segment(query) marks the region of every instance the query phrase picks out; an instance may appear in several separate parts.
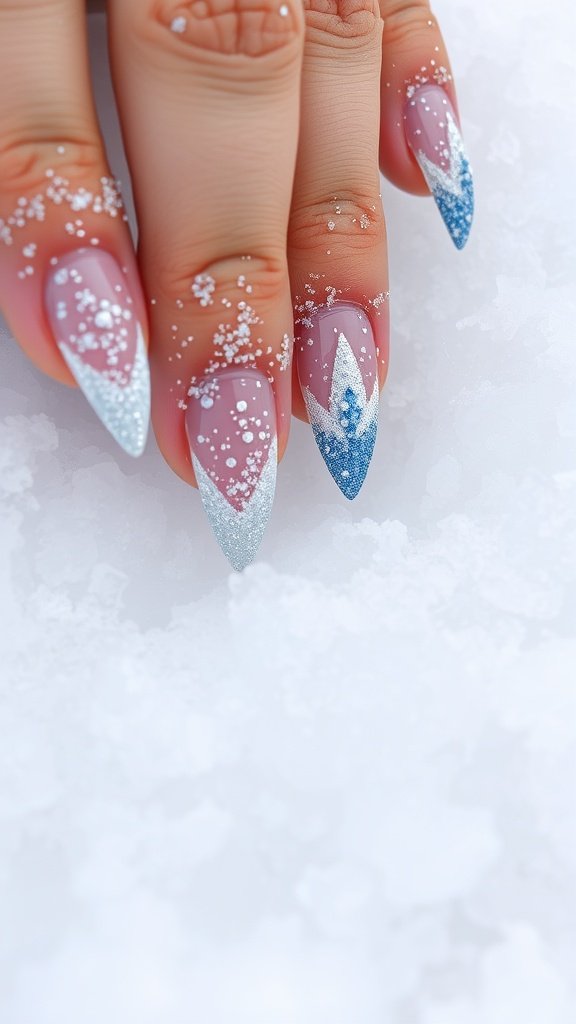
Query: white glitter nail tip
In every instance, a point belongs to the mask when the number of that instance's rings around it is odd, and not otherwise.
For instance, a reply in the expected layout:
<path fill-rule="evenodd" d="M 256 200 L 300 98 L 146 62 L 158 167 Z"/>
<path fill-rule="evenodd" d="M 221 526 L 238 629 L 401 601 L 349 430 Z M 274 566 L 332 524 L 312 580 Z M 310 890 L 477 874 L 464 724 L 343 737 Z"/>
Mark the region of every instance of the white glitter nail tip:
<path fill-rule="evenodd" d="M 275 438 L 270 446 L 267 460 L 259 479 L 250 499 L 244 508 L 240 511 L 230 504 L 205 471 L 197 458 L 193 454 L 192 459 L 202 503 L 217 540 L 223 552 L 235 570 L 241 571 L 254 559 L 271 513 L 275 490 L 277 467 L 277 442 Z"/>
<path fill-rule="evenodd" d="M 141 328 L 138 324 L 135 357 L 129 383 L 122 387 L 89 365 L 64 342 L 59 342 L 59 347 L 69 368 L 86 398 L 100 419 L 120 446 L 130 455 L 136 457 L 142 454 L 146 441 L 150 415 L 150 382 L 148 358 Z"/>

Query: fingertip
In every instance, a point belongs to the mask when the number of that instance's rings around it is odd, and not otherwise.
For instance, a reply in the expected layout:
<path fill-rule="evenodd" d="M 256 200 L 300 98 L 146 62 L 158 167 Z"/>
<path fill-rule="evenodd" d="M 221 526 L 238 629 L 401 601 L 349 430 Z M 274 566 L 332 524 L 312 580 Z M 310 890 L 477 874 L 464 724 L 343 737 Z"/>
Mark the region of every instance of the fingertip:
<path fill-rule="evenodd" d="M 425 196 L 431 193 L 412 149 L 406 127 L 406 121 L 409 104 L 416 91 L 428 85 L 440 86 L 445 92 L 459 121 L 457 99 L 447 51 L 438 25 L 427 5 L 415 5 L 406 10 L 401 6 L 384 3 L 383 55 L 381 77 L 381 111 L 379 157 L 381 171 L 393 185 L 411 194 Z M 386 13 L 386 6 L 395 8 Z"/>

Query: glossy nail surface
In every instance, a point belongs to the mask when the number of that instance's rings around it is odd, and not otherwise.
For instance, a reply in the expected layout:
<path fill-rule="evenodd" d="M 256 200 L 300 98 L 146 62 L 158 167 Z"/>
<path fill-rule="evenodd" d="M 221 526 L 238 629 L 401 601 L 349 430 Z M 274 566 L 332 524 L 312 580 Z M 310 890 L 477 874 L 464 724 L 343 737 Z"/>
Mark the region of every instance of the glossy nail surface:
<path fill-rule="evenodd" d="M 84 248 L 64 254 L 51 267 L 45 284 L 45 305 L 52 332 L 68 366 L 87 399 L 111 434 L 127 453 L 133 456 L 140 455 L 145 445 L 150 415 L 150 386 L 148 360 L 142 328 L 136 317 L 135 308 L 126 277 L 114 258 L 105 250 Z"/>
<path fill-rule="evenodd" d="M 379 394 L 376 351 L 370 320 L 361 305 L 335 301 L 329 306 L 321 307 L 310 316 L 308 327 L 303 323 L 295 345 L 298 374 L 310 421 L 319 450 L 332 476 L 342 492 L 349 499 L 356 497 L 364 481 L 373 452 L 377 430 Z"/>
<path fill-rule="evenodd" d="M 277 459 L 276 417 L 273 391 L 266 377 L 257 370 L 230 369 L 206 379 L 192 389 L 186 414 L 186 428 L 195 473 L 203 505 L 220 546 L 234 568 L 240 570 L 253 560 L 270 516 L 275 490 Z"/>
<path fill-rule="evenodd" d="M 404 121 L 407 140 L 414 153 L 446 226 L 455 245 L 459 250 L 464 247 L 470 233 L 474 209 L 474 194 L 472 173 L 456 118 L 454 109 L 444 89 L 436 85 L 426 85 L 416 89 L 406 103 L 404 110 Z"/>

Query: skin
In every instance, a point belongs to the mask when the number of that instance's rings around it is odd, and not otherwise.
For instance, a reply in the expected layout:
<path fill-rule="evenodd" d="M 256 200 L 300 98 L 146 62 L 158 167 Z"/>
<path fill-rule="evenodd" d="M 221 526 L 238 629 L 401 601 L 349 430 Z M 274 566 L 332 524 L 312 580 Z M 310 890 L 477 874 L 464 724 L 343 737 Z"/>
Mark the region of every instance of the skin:
<path fill-rule="evenodd" d="M 261 321 L 264 354 L 256 364 L 273 375 L 281 456 L 287 443 L 291 412 L 307 419 L 296 376 L 279 370 L 282 336 L 293 336 L 293 305 L 304 298 L 311 273 L 342 296 L 365 305 L 388 288 L 386 228 L 379 191 L 379 168 L 395 185 L 413 194 L 428 195 L 428 188 L 403 136 L 402 113 L 407 87 L 423 69 L 450 68 L 440 31 L 427 3 L 400 0 L 287 0 L 289 14 L 280 18 L 276 0 L 109 0 L 108 15 L 112 73 L 137 208 L 140 241 L 135 255 L 125 220 L 82 213 L 86 233 L 130 269 L 138 313 L 149 328 L 153 423 L 160 448 L 172 469 L 189 483 L 195 484 L 181 406 L 191 379 L 203 376 L 213 354 L 213 335 L 223 317 L 221 306 L 200 307 L 190 289 L 197 273 L 210 273 L 233 306 L 248 295 L 236 283 L 242 273 L 253 289 L 249 298 Z M 77 187 L 98 190 L 101 177 L 110 175 L 92 100 L 86 52 L 86 13 L 83 0 L 0 0 L 0 217 L 6 217 L 19 201 L 45 188 L 48 167 Z M 54 340 L 43 309 L 42 282 L 51 258 L 80 245 L 64 228 L 70 212 L 50 205 L 44 222 L 27 225 L 12 248 L 0 244 L 0 306 L 14 335 L 34 364 L 55 380 L 75 385 Z M 379 353 L 381 386 L 388 368 L 388 303 L 381 304 L 372 316 Z M 32 240 L 37 246 L 33 277 L 18 278 L 22 247 Z M 187 15 L 188 31 L 180 35 L 169 30 L 174 16 Z M 174 324 L 177 338 L 194 337 L 184 349 L 174 344 Z M 443 86 L 456 106 L 453 84 L 449 79 Z"/>

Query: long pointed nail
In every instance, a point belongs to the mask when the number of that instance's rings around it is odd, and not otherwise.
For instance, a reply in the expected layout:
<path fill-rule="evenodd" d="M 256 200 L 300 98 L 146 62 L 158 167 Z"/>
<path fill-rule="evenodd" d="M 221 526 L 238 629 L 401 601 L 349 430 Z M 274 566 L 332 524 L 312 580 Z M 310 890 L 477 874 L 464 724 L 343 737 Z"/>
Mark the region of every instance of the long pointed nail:
<path fill-rule="evenodd" d="M 277 440 L 274 396 L 267 378 L 257 370 L 230 369 L 205 380 L 193 388 L 186 415 L 186 428 L 195 473 L 203 505 L 220 546 L 234 569 L 241 570 L 254 559 L 270 515 L 275 491 L 277 460 Z"/>
<path fill-rule="evenodd" d="M 305 320 L 295 344 L 298 374 L 310 421 L 319 450 L 332 476 L 342 492 L 349 499 L 356 497 L 364 481 L 373 452 L 377 430 L 379 392 L 375 342 L 370 322 L 363 308 L 359 305 L 336 300 L 332 305 L 320 308 Z"/>
<path fill-rule="evenodd" d="M 452 239 L 458 249 L 463 249 L 470 233 L 474 209 L 474 194 L 472 173 L 456 118 L 454 109 L 444 89 L 436 85 L 428 85 L 417 88 L 404 107 L 405 133 Z"/>
<path fill-rule="evenodd" d="M 68 366 L 85 396 L 107 429 L 128 454 L 138 457 L 144 449 L 150 416 L 150 385 L 148 359 L 141 325 L 138 320 L 126 276 L 112 256 L 104 250 L 82 248 L 62 255 L 51 267 L 45 284 L 45 305 L 53 334 Z"/>

